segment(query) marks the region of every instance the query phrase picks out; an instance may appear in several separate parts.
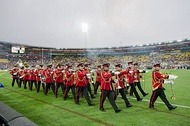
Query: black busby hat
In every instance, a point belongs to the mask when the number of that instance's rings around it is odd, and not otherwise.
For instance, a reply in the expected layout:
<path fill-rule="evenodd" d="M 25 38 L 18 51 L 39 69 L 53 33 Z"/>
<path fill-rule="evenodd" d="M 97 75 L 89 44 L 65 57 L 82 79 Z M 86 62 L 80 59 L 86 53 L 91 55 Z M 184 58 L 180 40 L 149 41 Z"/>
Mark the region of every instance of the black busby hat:
<path fill-rule="evenodd" d="M 87 67 L 91 64 L 89 63 L 85 63 L 84 66 Z"/>
<path fill-rule="evenodd" d="M 122 64 L 116 64 L 115 67 L 119 67 L 122 68 Z"/>
<path fill-rule="evenodd" d="M 133 61 L 128 61 L 128 65 L 131 64 L 133 64 Z"/>
<path fill-rule="evenodd" d="M 38 65 L 41 67 L 43 67 L 43 64 Z"/>
<path fill-rule="evenodd" d="M 138 65 L 138 63 L 136 62 L 132 65 Z"/>
<path fill-rule="evenodd" d="M 109 67 L 110 65 L 110 63 L 105 63 L 101 66 L 105 67 Z"/>
<path fill-rule="evenodd" d="M 50 68 L 52 67 L 52 64 L 48 64 L 47 67 Z"/>
<path fill-rule="evenodd" d="M 152 66 L 156 67 L 160 67 L 160 63 L 154 63 L 154 65 Z"/>
<path fill-rule="evenodd" d="M 77 66 L 77 67 L 82 66 L 83 68 L 83 63 L 79 63 Z"/>
<path fill-rule="evenodd" d="M 97 65 L 97 68 L 101 68 L 101 65 Z"/>

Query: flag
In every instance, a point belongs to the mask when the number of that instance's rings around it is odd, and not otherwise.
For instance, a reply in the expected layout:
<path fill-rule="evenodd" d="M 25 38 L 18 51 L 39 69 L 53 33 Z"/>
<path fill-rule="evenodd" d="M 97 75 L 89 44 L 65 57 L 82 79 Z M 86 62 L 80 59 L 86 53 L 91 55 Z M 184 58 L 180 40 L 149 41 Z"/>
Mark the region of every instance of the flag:
<path fill-rule="evenodd" d="M 4 88 L 4 86 L 1 82 L 0 84 L 0 88 Z"/>

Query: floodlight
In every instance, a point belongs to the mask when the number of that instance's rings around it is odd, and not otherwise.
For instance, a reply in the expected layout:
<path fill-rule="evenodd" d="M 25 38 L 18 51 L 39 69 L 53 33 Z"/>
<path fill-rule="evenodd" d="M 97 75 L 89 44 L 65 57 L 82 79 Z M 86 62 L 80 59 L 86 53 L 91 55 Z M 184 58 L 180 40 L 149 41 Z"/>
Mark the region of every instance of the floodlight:
<path fill-rule="evenodd" d="M 88 30 L 88 24 L 84 23 L 82 23 L 81 26 L 82 26 L 82 30 L 83 32 L 87 32 Z"/>

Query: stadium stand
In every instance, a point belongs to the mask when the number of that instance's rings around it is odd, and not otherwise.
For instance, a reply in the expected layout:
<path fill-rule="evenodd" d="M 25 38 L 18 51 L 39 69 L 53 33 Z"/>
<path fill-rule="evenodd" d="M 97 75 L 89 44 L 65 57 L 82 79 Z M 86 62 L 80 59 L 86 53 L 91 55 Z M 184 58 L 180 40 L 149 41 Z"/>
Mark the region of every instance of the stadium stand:
<path fill-rule="evenodd" d="M 23 62 L 28 62 L 30 65 L 35 64 L 47 64 L 51 62 L 54 63 L 58 62 L 65 63 L 72 63 L 74 66 L 78 62 L 89 62 L 95 66 L 104 62 L 109 62 L 114 64 L 117 62 L 121 62 L 125 67 L 126 61 L 132 60 L 141 63 L 141 66 L 148 68 L 152 68 L 152 62 L 160 62 L 164 68 L 190 68 L 190 39 L 184 39 L 182 40 L 177 40 L 166 42 L 147 44 L 143 45 L 127 46 L 122 47 L 90 48 L 81 48 L 59 49 L 44 47 L 38 47 L 13 43 L 4 42 L 0 42 L 0 49 L 1 47 L 0 56 L 1 61 L 5 61 L 0 63 L 0 69 L 10 69 L 19 59 Z M 19 47 L 19 51 L 18 49 L 15 54 L 13 47 Z"/>

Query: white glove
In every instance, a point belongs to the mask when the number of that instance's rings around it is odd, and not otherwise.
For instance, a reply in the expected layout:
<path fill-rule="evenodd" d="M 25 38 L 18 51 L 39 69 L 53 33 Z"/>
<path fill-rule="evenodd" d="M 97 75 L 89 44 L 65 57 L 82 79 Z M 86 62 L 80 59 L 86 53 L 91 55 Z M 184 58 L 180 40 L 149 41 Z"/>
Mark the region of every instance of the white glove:
<path fill-rule="evenodd" d="M 130 71 L 128 72 L 132 74 L 133 72 L 134 71 Z"/>
<path fill-rule="evenodd" d="M 95 71 L 92 70 L 89 72 L 93 73 Z"/>
<path fill-rule="evenodd" d="M 118 79 L 115 79 L 114 82 L 117 83 L 118 83 Z"/>
<path fill-rule="evenodd" d="M 139 70 L 139 72 L 143 72 L 143 70 Z"/>
<path fill-rule="evenodd" d="M 13 73 L 13 75 L 17 75 L 17 73 Z"/>
<path fill-rule="evenodd" d="M 117 74 L 119 74 L 121 73 L 117 71 L 113 74 L 119 75 Z"/>
<path fill-rule="evenodd" d="M 64 71 L 66 70 L 62 70 L 62 73 L 66 72 Z"/>
<path fill-rule="evenodd" d="M 169 78 L 167 79 L 171 80 L 175 80 L 178 76 L 173 75 L 169 75 Z"/>
<path fill-rule="evenodd" d="M 89 75 L 91 74 L 86 74 L 86 75 L 89 80 L 91 76 Z"/>

